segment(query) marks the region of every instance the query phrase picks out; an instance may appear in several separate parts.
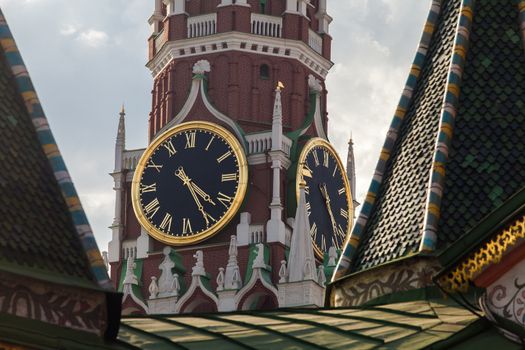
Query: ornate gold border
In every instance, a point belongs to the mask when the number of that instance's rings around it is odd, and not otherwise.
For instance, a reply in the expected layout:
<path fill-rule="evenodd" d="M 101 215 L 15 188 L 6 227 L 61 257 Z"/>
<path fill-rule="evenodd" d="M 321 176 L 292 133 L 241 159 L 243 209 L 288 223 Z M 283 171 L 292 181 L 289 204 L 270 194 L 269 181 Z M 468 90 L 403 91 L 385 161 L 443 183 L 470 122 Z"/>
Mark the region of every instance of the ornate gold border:
<path fill-rule="evenodd" d="M 309 140 L 304 146 L 298 159 L 298 164 L 296 176 L 296 198 L 298 203 L 300 194 L 299 184 L 301 180 L 301 172 L 303 168 L 302 166 L 309 152 L 316 147 L 321 147 L 326 149 L 337 160 L 337 165 L 341 171 L 343 178 L 349 211 L 348 227 L 345 240 L 342 244 L 341 249 L 345 247 L 350 237 L 350 233 L 353 225 L 353 212 L 354 210 L 350 187 L 346 172 L 336 151 L 330 143 L 324 139 L 316 137 Z M 313 241 L 314 250 L 317 256 L 322 259 L 324 254 L 318 246 Z"/>
<path fill-rule="evenodd" d="M 142 227 L 154 238 L 161 242 L 172 245 L 179 246 L 197 243 L 209 238 L 215 234 L 230 222 L 237 212 L 241 205 L 247 190 L 248 170 L 247 160 L 242 147 L 238 140 L 227 130 L 221 126 L 208 122 L 199 121 L 182 123 L 164 132 L 155 139 L 153 143 L 149 145 L 139 161 L 133 177 L 131 194 L 132 196 L 132 203 L 135 214 Z M 146 164 L 156 148 L 160 146 L 164 141 L 175 134 L 193 129 L 209 131 L 218 135 L 224 139 L 229 144 L 238 160 L 239 168 L 239 185 L 232 204 L 224 216 L 216 223 L 206 230 L 196 235 L 189 237 L 174 237 L 166 234 L 159 230 L 148 221 L 144 214 L 140 205 L 140 198 L 139 194 L 140 184 L 140 180 Z"/>
<path fill-rule="evenodd" d="M 499 233 L 466 256 L 451 268 L 446 275 L 439 278 L 440 285 L 448 291 L 454 291 L 467 292 L 469 288 L 469 282 L 473 281 L 482 274 L 485 269 L 494 264 L 498 264 L 505 255 L 516 245 L 525 238 L 525 215 L 523 215 L 504 228 L 497 231 Z"/>

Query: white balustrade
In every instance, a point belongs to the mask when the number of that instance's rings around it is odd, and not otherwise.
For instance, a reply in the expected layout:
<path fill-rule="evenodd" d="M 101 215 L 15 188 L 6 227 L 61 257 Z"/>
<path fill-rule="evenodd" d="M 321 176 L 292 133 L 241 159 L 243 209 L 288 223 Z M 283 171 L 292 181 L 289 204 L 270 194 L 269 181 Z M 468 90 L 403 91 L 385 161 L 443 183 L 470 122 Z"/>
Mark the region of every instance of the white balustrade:
<path fill-rule="evenodd" d="M 260 14 L 252 13 L 251 16 L 251 33 L 253 34 L 279 38 L 282 37 L 282 32 L 283 22 L 281 17 L 278 17 Z"/>
<path fill-rule="evenodd" d="M 308 43 L 309 41 L 309 46 L 318 53 L 322 55 L 323 40 L 321 36 L 314 31 L 310 29 L 309 30 L 309 38 Z"/>
<path fill-rule="evenodd" d="M 187 23 L 187 30 L 188 38 L 200 37 L 205 36 L 216 34 L 217 30 L 217 17 L 216 13 L 207 14 L 198 16 L 189 17 Z"/>
<path fill-rule="evenodd" d="M 144 149 L 137 149 L 139 150 L 134 150 L 124 151 L 123 158 L 123 169 L 130 170 L 134 170 L 139 162 L 140 158 L 144 151 Z"/>
<path fill-rule="evenodd" d="M 251 154 L 264 153 L 270 151 L 272 147 L 272 135 L 271 131 L 269 132 L 250 134 L 246 135 L 246 140 L 248 144 L 248 154 L 251 155 Z M 292 140 L 285 136 L 284 135 L 282 145 L 282 150 L 289 156 L 292 145 Z"/>
<path fill-rule="evenodd" d="M 266 242 L 265 226 L 263 225 L 250 225 L 249 239 L 251 244 L 263 243 Z"/>

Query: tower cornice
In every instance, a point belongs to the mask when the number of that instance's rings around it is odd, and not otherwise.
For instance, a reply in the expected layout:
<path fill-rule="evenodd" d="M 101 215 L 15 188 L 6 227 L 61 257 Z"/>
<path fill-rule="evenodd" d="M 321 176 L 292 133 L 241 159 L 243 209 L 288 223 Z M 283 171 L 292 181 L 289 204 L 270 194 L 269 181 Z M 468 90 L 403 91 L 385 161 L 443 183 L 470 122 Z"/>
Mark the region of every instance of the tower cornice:
<path fill-rule="evenodd" d="M 289 39 L 267 37 L 251 34 L 239 32 L 226 32 L 217 34 L 195 38 L 184 39 L 165 43 L 155 57 L 146 64 L 150 71 L 153 77 L 155 77 L 164 70 L 171 61 L 177 58 L 199 56 L 222 52 L 232 51 L 236 51 L 248 53 L 254 53 L 262 55 L 295 59 L 299 61 L 306 67 L 314 72 L 324 79 L 333 65 L 333 63 L 314 51 L 310 46 L 303 42 Z"/>

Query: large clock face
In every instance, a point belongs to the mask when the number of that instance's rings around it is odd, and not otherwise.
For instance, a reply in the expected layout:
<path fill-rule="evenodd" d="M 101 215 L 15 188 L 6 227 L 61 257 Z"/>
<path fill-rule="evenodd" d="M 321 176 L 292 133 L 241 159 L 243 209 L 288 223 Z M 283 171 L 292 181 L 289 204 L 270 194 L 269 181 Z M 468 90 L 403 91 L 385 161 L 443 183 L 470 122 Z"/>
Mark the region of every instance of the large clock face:
<path fill-rule="evenodd" d="M 167 131 L 156 139 L 148 148 L 140 160 L 134 175 L 132 194 L 133 208 L 141 224 L 154 238 L 168 244 L 181 245 L 202 241 L 216 233 L 228 223 L 239 209 L 246 191 L 247 181 L 247 168 L 245 156 L 239 143 L 231 133 L 216 124 L 202 122 L 192 122 L 179 125 Z"/>
<path fill-rule="evenodd" d="M 307 142 L 300 155 L 297 176 L 297 185 L 303 177 L 306 184 L 305 190 L 306 208 L 309 219 L 311 236 L 316 254 L 320 257 L 333 246 L 337 249 L 341 249 L 346 241 L 353 223 L 353 207 L 348 179 L 337 153 L 329 143 L 323 139 L 315 138 Z M 299 187 L 297 187 L 297 198 L 299 198 Z"/>

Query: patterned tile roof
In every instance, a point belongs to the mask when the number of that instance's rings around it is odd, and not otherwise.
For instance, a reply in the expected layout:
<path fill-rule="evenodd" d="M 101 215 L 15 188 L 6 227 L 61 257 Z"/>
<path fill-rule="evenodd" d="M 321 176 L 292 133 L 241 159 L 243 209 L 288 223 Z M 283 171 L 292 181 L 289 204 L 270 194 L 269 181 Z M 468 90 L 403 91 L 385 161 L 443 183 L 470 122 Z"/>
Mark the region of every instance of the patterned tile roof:
<path fill-rule="evenodd" d="M 349 243 L 339 264 L 336 277 L 341 277 L 349 271 L 359 271 L 396 259 L 422 252 L 430 252 L 447 247 L 492 210 L 525 184 L 523 147 L 525 143 L 520 142 L 525 131 L 525 75 L 525 58 L 520 25 L 525 29 L 525 2 L 516 0 L 434 0 L 421 43 L 404 92 L 389 132 L 367 197 Z"/>
<path fill-rule="evenodd" d="M 438 245 L 443 248 L 458 238 L 525 185 L 525 57 L 518 19 L 517 1 L 478 0 L 475 7 L 469 50 L 464 71 L 458 113 L 455 121 L 454 132 L 449 153 L 438 235 Z"/>
<path fill-rule="evenodd" d="M 0 228 L 0 269 L 41 278 L 63 278 L 70 283 L 75 280 L 95 286 L 108 286 L 109 281 L 99 252 L 77 195 L 57 146 L 54 140 L 26 69 L 2 13 L 0 12 Z"/>

